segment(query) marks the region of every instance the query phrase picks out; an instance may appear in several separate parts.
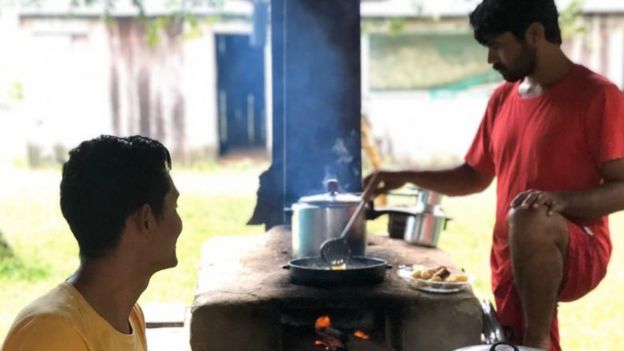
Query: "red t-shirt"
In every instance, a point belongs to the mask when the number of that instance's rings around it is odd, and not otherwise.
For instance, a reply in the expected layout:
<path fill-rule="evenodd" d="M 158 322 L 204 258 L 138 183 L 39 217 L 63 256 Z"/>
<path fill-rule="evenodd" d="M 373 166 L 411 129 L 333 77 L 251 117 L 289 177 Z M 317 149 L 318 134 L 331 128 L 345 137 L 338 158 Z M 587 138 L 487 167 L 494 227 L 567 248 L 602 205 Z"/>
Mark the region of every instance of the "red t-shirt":
<path fill-rule="evenodd" d="M 550 191 L 582 190 L 598 186 L 603 182 L 600 172 L 601 164 L 610 160 L 624 158 L 624 94 L 605 78 L 580 65 L 575 65 L 562 79 L 537 98 L 521 98 L 518 93 L 518 83 L 505 83 L 496 90 L 491 97 L 479 129 L 465 159 L 468 164 L 479 172 L 497 176 L 497 207 L 491 254 L 492 282 L 494 290 L 500 284 L 508 283 L 512 278 L 508 240 L 508 228 L 506 218 L 510 202 L 518 193 L 531 189 Z M 609 235 L 608 221 L 606 217 L 582 220 L 572 220 L 582 226 L 587 226 L 596 235 L 603 255 L 608 258 L 611 252 L 611 243 Z"/>

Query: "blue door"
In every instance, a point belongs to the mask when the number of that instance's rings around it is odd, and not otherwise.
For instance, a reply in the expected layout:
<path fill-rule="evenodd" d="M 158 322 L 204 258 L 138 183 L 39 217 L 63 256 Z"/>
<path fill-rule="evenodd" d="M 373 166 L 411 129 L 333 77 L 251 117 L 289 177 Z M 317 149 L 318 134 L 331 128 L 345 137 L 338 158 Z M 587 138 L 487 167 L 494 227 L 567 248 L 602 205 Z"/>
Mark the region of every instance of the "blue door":
<path fill-rule="evenodd" d="M 216 39 L 217 64 L 218 120 L 220 147 L 219 153 L 223 155 L 233 148 L 264 147 L 266 138 L 264 79 L 264 56 L 263 47 L 251 46 L 250 35 L 228 34 L 217 34 Z"/>

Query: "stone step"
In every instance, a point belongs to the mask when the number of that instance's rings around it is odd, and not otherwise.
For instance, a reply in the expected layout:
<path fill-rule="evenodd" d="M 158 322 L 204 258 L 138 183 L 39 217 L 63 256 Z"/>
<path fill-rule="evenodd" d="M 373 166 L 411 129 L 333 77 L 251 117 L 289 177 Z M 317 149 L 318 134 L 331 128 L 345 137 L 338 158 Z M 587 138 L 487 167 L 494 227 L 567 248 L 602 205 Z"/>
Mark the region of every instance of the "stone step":
<path fill-rule="evenodd" d="M 148 303 L 146 304 L 141 304 L 145 317 L 147 330 L 146 334 L 148 345 L 148 351 L 190 351 L 188 322 L 190 318 L 190 308 L 184 304 L 180 303 Z"/>
<path fill-rule="evenodd" d="M 189 307 L 182 303 L 148 303 L 144 304 L 141 304 L 145 317 L 147 328 L 176 327 L 183 327 L 186 321 L 189 317 Z"/>

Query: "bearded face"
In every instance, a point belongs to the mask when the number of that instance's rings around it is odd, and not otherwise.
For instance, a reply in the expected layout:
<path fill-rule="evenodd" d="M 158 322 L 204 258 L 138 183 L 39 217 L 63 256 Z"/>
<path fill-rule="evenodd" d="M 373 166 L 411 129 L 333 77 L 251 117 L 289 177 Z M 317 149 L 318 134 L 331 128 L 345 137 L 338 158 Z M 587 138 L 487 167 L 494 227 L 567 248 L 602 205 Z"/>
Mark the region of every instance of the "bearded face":
<path fill-rule="evenodd" d="M 507 82 L 515 82 L 520 80 L 533 73 L 536 68 L 537 56 L 535 48 L 531 47 L 523 40 L 519 40 L 509 32 L 496 36 L 488 45 L 488 62 L 492 64 L 494 69 L 500 73 Z"/>
<path fill-rule="evenodd" d="M 502 62 L 494 63 L 493 68 L 500 73 L 507 82 L 515 82 L 520 80 L 533 73 L 536 67 L 536 54 L 535 50 L 529 47 L 526 43 L 521 43 L 521 49 L 512 62 L 506 64 Z"/>

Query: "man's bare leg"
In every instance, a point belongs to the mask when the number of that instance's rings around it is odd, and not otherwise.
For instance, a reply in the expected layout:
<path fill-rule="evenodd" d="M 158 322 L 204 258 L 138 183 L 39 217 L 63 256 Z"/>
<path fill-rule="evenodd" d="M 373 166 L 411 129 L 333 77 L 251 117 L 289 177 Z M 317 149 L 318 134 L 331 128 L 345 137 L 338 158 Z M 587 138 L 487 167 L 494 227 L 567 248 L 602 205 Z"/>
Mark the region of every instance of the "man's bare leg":
<path fill-rule="evenodd" d="M 519 208 L 511 210 L 508 217 L 509 225 L 509 242 L 515 283 L 523 306 L 525 332 L 523 341 L 526 346 L 535 347 L 550 350 L 550 326 L 553 313 L 555 311 L 559 289 L 563 276 L 564 263 L 567 255 L 568 239 L 568 230 L 565 218 L 558 214 L 547 215 L 545 207 L 527 209 Z"/>

